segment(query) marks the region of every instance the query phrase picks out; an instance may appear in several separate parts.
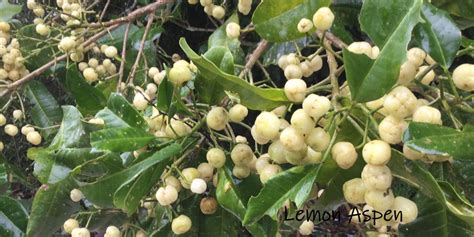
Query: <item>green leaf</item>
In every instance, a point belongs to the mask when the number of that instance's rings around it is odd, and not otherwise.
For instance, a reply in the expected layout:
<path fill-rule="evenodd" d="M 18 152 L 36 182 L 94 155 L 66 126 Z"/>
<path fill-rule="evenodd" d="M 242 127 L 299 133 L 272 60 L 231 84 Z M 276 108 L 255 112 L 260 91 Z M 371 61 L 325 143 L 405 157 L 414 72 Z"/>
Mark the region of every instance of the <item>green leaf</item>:
<path fill-rule="evenodd" d="M 89 137 L 85 131 L 81 120 L 82 116 L 76 107 L 67 105 L 69 106 L 62 106 L 63 114 L 63 119 L 59 130 L 52 142 L 49 148 L 53 149 L 73 147 L 84 147 L 88 145 L 89 141 Z"/>
<path fill-rule="evenodd" d="M 91 146 L 100 150 L 107 150 L 115 152 L 133 151 L 143 147 L 153 140 L 156 137 L 140 129 L 135 128 L 131 127 L 126 127 L 124 128 L 113 128 L 100 130 L 95 132 L 91 133 Z"/>
<path fill-rule="evenodd" d="M 174 116 L 176 113 L 186 115 L 191 115 L 191 114 L 182 101 L 181 96 L 179 92 L 179 88 L 175 87 L 173 83 L 169 82 L 169 81 L 166 77 L 160 84 L 158 88 L 157 103 L 157 108 L 166 113 L 170 117 Z"/>
<path fill-rule="evenodd" d="M 218 79 L 214 77 L 205 77 L 198 74 L 195 84 L 196 88 L 196 92 L 198 93 L 200 102 L 212 105 L 218 104 L 222 99 L 226 95 L 224 89 L 217 81 Z M 203 56 L 220 68 L 219 69 L 226 73 L 230 74 L 234 74 L 234 63 L 232 54 L 228 48 L 220 46 L 216 46 L 207 51 Z"/>
<path fill-rule="evenodd" d="M 21 232 L 25 232 L 26 230 L 27 225 L 28 221 L 28 213 L 27 211 L 19 201 L 9 197 L 5 196 L 0 196 L 0 213 L 1 213 L 13 223 Z"/>
<path fill-rule="evenodd" d="M 57 231 L 67 218 L 79 209 L 79 205 L 70 200 L 70 191 L 78 186 L 71 177 L 53 185 L 44 185 L 38 189 L 34 198 L 26 233 L 28 237 L 37 237 L 50 236 Z"/>
<path fill-rule="evenodd" d="M 106 99 L 104 95 L 96 88 L 87 83 L 78 69 L 76 64 L 72 64 L 67 70 L 66 79 L 66 83 L 68 90 L 72 93 L 79 108 L 84 115 L 88 114 L 92 115 L 101 109 L 106 106 Z"/>
<path fill-rule="evenodd" d="M 279 209 L 282 207 L 285 201 L 290 200 L 294 201 L 297 207 L 300 208 L 305 201 L 311 190 L 316 177 L 319 165 L 309 165 L 305 166 L 298 166 L 285 171 L 278 174 L 267 182 L 256 197 L 251 197 L 248 204 L 248 208 L 243 223 L 245 225 L 254 223 L 260 219 L 265 215 L 269 215 L 270 217 L 275 218 Z"/>
<path fill-rule="evenodd" d="M 204 218 L 200 218 L 199 229 L 199 236 L 238 236 L 239 230 L 241 227 L 238 219 L 233 215 L 224 209 L 223 208 L 219 208 L 213 215 L 208 215 Z"/>
<path fill-rule="evenodd" d="M 268 50 L 265 51 L 262 56 L 263 60 L 263 65 L 267 66 L 271 64 L 277 65 L 278 64 L 278 60 L 281 56 L 286 55 L 290 53 L 294 53 L 298 49 L 296 47 L 297 45 L 299 49 L 305 48 L 312 41 L 307 37 L 303 37 L 303 38 L 295 40 L 296 41 L 277 43 L 272 43 Z"/>
<path fill-rule="evenodd" d="M 12 220 L 11 220 L 2 212 L 0 212 L 0 234 L 1 236 L 10 237 L 19 237 L 24 236 L 24 233 L 14 224 Z"/>
<path fill-rule="evenodd" d="M 428 3 L 424 3 L 422 9 L 422 13 L 421 15 L 424 22 L 418 24 L 414 30 L 415 39 L 420 46 L 437 62 L 443 67 L 447 69 L 451 64 L 460 46 L 461 38 L 461 31 L 446 12 L 440 10 Z"/>
<path fill-rule="evenodd" d="M 460 17 L 467 18 L 471 20 L 474 20 L 474 15 L 472 14 L 474 11 L 474 2 L 470 0 L 433 0 L 432 3 L 434 5 L 449 12 L 451 14 Z"/>
<path fill-rule="evenodd" d="M 133 165 L 123 170 L 107 176 L 95 182 L 84 185 L 80 188 L 88 200 L 101 207 L 112 207 L 114 195 L 119 188 L 124 184 L 129 183 L 134 180 L 151 167 L 159 163 L 164 162 L 166 163 L 168 159 L 180 153 L 182 148 L 179 144 L 172 144 L 158 151 L 148 158 Z"/>
<path fill-rule="evenodd" d="M 21 5 L 17 5 L 11 4 L 6 0 L 2 0 L 1 2 L 0 0 L 0 20 L 3 21 L 7 21 L 11 19 L 16 14 L 21 12 L 22 7 Z"/>
<path fill-rule="evenodd" d="M 25 90 L 26 97 L 27 97 L 32 105 L 31 112 L 30 110 L 31 117 L 35 125 L 47 129 L 41 129 L 40 131 L 43 136 L 47 138 L 57 131 L 56 129 L 48 128 L 56 125 L 60 123 L 62 118 L 62 111 L 57 101 L 56 100 L 42 83 L 36 80 L 32 80 L 26 85 Z"/>
<path fill-rule="evenodd" d="M 425 123 L 417 123 L 413 122 L 409 124 L 408 128 L 405 132 L 403 139 L 404 143 L 411 148 L 426 154 L 435 155 L 450 155 L 455 159 L 472 161 L 474 150 L 474 146 L 472 142 L 474 139 L 474 131 L 471 130 L 460 132 L 454 129 L 437 125 Z"/>
<path fill-rule="evenodd" d="M 288 100 L 283 90 L 274 88 L 262 88 L 256 87 L 241 79 L 235 76 L 222 71 L 213 63 L 207 59 L 198 55 L 189 47 L 184 38 L 180 39 L 180 45 L 183 50 L 198 68 L 200 74 L 204 77 L 215 78 L 220 85 L 224 87 L 225 90 L 236 93 L 240 96 L 240 102 L 250 109 L 257 110 L 269 110 L 277 107 L 283 104 L 287 104 Z"/>
<path fill-rule="evenodd" d="M 6 184 L 8 184 L 8 176 L 7 169 L 5 164 L 0 164 L 0 188 L 2 187 Z"/>
<path fill-rule="evenodd" d="M 117 128 L 132 127 L 139 128 L 145 130 L 149 127 L 146 122 L 137 110 L 120 94 L 116 93 L 112 93 L 109 98 L 107 103 L 107 107 L 97 113 L 96 117 L 103 119 L 105 123 L 106 128 Z"/>
<path fill-rule="evenodd" d="M 297 31 L 297 23 L 303 18 L 312 19 L 314 14 L 320 7 L 329 6 L 332 1 L 326 0 L 296 0 L 292 1 L 282 0 L 275 0 L 273 1 L 262 1 L 256 9 L 253 15 L 252 19 L 256 32 L 263 38 L 272 42 L 281 42 L 293 40 L 304 36 L 305 35 Z"/>
<path fill-rule="evenodd" d="M 228 24 L 232 22 L 239 24 L 239 18 L 237 13 L 235 13 L 229 17 L 225 22 L 225 23 L 220 26 L 209 36 L 208 43 L 208 51 L 214 47 L 220 47 L 220 46 L 228 48 L 232 54 L 233 58 L 233 61 L 239 64 L 245 64 L 244 59 L 245 55 L 241 47 L 240 48 L 241 43 L 240 43 L 239 39 L 232 39 L 227 37 L 226 28 Z"/>
<path fill-rule="evenodd" d="M 380 98 L 390 90 L 397 82 L 400 66 L 406 59 L 406 50 L 411 37 L 412 30 L 419 20 L 422 0 L 403 0 L 399 1 L 379 0 L 369 0 L 364 1 L 360 17 L 361 27 L 365 31 L 381 50 L 375 62 L 364 55 L 357 55 L 352 53 L 345 49 L 343 53 L 346 74 L 353 100 L 360 102 L 366 102 Z"/>
<path fill-rule="evenodd" d="M 126 30 L 127 26 L 128 25 L 124 24 L 118 27 L 109 33 L 98 40 L 98 43 L 103 44 L 109 45 L 110 46 L 114 46 L 117 48 L 122 48 Z M 128 32 L 129 37 L 134 35 L 139 31 L 139 27 L 133 24 L 130 24 L 129 33 Z"/>

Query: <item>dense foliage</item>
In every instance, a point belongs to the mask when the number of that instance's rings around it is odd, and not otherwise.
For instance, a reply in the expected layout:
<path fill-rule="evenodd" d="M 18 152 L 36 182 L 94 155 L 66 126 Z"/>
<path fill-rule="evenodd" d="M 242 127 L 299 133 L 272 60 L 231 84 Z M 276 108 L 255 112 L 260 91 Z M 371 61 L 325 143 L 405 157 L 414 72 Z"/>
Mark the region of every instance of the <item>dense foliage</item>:
<path fill-rule="evenodd" d="M 263 236 L 328 235 L 473 236 L 474 220 L 474 14 L 474 2 L 467 0 L 364 0 L 231 0 L 140 0 L 136 1 L 116 0 L 27 0 L 16 2 L 2 0 L 0 4 L 0 229 L 0 236 L 108 236 Z M 389 219 L 398 212 L 403 219 Z"/>

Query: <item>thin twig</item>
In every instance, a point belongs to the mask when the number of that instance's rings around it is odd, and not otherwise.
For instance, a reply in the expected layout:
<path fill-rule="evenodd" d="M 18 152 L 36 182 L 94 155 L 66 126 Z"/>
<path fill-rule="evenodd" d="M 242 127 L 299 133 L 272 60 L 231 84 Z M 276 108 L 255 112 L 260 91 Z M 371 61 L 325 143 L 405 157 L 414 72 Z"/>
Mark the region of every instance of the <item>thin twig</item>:
<path fill-rule="evenodd" d="M 99 22 L 102 22 L 102 20 L 105 15 L 105 13 L 106 13 L 111 1 L 112 0 L 107 0 L 107 1 L 103 9 L 99 18 Z"/>
<path fill-rule="evenodd" d="M 328 40 L 335 46 L 341 49 L 346 48 L 348 45 L 345 43 L 339 38 L 330 32 L 325 31 L 325 32 L 319 30 L 317 31 L 316 32 L 316 36 L 321 39 L 324 35 L 324 38 Z"/>
<path fill-rule="evenodd" d="M 151 28 L 154 18 L 154 13 L 150 13 L 148 16 L 148 19 L 146 27 L 143 35 L 141 41 L 136 59 L 134 64 L 132 67 L 131 71 L 127 80 L 127 84 L 133 84 L 134 79 L 137 68 L 141 59 L 141 57 L 144 47 L 147 36 Z"/>
<path fill-rule="evenodd" d="M 121 83 L 122 83 L 125 66 L 126 60 L 126 51 L 128 38 L 130 26 L 131 25 L 130 21 L 127 25 L 124 36 L 123 44 L 122 48 L 121 61 L 119 71 L 119 77 L 116 89 L 116 92 L 119 92 L 121 87 Z"/>
<path fill-rule="evenodd" d="M 336 106 L 337 102 L 337 97 L 339 94 L 339 85 L 338 80 L 336 74 L 338 67 L 337 62 L 334 56 L 331 51 L 332 49 L 331 44 L 329 40 L 325 40 L 324 43 L 325 49 L 326 47 L 327 60 L 329 67 L 329 77 L 331 82 L 332 88 L 332 102 L 334 107 Z"/>
<path fill-rule="evenodd" d="M 242 77 L 249 72 L 257 61 L 258 59 L 267 48 L 268 46 L 268 41 L 262 39 L 256 48 L 249 57 L 247 62 L 244 68 L 240 74 L 239 77 Z"/>

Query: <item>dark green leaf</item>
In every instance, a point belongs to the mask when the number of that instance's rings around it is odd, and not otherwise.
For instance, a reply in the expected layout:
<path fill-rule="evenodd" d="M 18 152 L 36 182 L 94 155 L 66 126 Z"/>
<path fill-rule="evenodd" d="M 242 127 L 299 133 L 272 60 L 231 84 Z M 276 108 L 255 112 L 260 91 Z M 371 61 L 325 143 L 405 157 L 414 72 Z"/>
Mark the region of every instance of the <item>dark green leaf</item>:
<path fill-rule="evenodd" d="M 449 12 L 451 14 L 460 17 L 467 18 L 471 20 L 474 20 L 474 15 L 472 14 L 474 11 L 474 2 L 470 0 L 433 0 L 432 3 L 434 5 Z"/>
<path fill-rule="evenodd" d="M 131 127 L 126 127 L 124 128 L 113 128 L 100 130 L 95 132 L 91 133 L 91 146 L 100 150 L 107 150 L 115 152 L 133 151 L 143 147 L 153 140 L 156 137 L 140 129 Z"/>
<path fill-rule="evenodd" d="M 218 208 L 218 210 L 213 215 L 208 215 L 204 218 L 200 218 L 199 233 L 200 236 L 238 236 L 239 230 L 241 228 L 240 221 L 233 215 L 222 208 Z"/>
<path fill-rule="evenodd" d="M 459 48 L 461 39 L 461 32 L 459 29 L 446 12 L 440 10 L 428 3 L 424 3 L 422 9 L 422 13 L 421 15 L 424 22 L 418 24 L 414 29 L 415 39 L 420 46 L 437 62 L 446 69 L 450 66 Z"/>
<path fill-rule="evenodd" d="M 73 106 L 62 106 L 63 114 L 63 119 L 59 130 L 52 142 L 49 148 L 53 149 L 73 147 L 83 147 L 89 143 L 89 138 L 85 131 L 81 120 L 82 116 L 80 112 Z"/>
<path fill-rule="evenodd" d="M 112 31 L 108 34 L 98 40 L 98 43 L 103 44 L 112 45 L 116 47 L 117 48 L 122 48 L 123 44 L 124 37 L 127 26 L 126 24 L 123 24 Z M 129 30 L 129 37 L 134 35 L 138 32 L 139 28 L 135 25 L 131 23 Z"/>
<path fill-rule="evenodd" d="M 4 214 L 4 216 L 11 220 L 17 228 L 21 230 L 21 232 L 25 232 L 26 230 L 27 225 L 28 221 L 28 213 L 27 211 L 19 201 L 9 197 L 5 196 L 0 196 L 0 212 Z"/>
<path fill-rule="evenodd" d="M 101 118 L 104 120 L 106 128 L 113 128 L 132 127 L 139 128 L 145 130 L 148 128 L 148 125 L 140 114 L 123 96 L 117 93 L 112 93 L 109 98 L 107 104 L 107 108 L 102 110 L 97 113 L 97 117 Z"/>
<path fill-rule="evenodd" d="M 224 87 L 225 90 L 239 94 L 241 103 L 250 109 L 259 110 L 268 110 L 279 106 L 288 102 L 283 90 L 274 88 L 262 88 L 256 87 L 237 77 L 222 71 L 214 64 L 207 59 L 196 54 L 188 45 L 184 39 L 180 39 L 180 43 L 181 47 L 198 68 L 200 74 L 204 77 L 216 78 L 217 82 Z"/>
<path fill-rule="evenodd" d="M 179 114 L 190 115 L 189 111 L 184 104 L 182 100 L 179 92 L 179 88 L 176 88 L 171 82 L 170 83 L 166 77 L 160 84 L 158 88 L 157 103 L 157 108 L 162 111 L 166 113 L 170 117 L 174 116 L 177 112 Z"/>
<path fill-rule="evenodd" d="M 273 1 L 262 1 L 253 14 L 252 21 L 255 26 L 256 32 L 263 38 L 272 42 L 280 42 L 293 40 L 304 36 L 305 35 L 297 31 L 297 23 L 303 18 L 312 19 L 315 12 L 321 7 L 330 5 L 331 1 L 325 0 L 296 0 L 292 1 L 282 0 L 275 0 Z"/>
<path fill-rule="evenodd" d="M 12 220 L 7 217 L 4 213 L 0 211 L 0 235 L 6 237 L 20 237 L 24 236 L 24 233 L 14 224 Z"/>
<path fill-rule="evenodd" d="M 21 5 L 16 5 L 10 4 L 7 0 L 3 0 L 1 1 L 0 2 L 0 20 L 2 21 L 6 21 L 10 20 L 13 16 L 20 12 L 22 8 Z"/>
<path fill-rule="evenodd" d="M 235 13 L 227 19 L 225 23 L 218 28 L 209 36 L 208 45 L 208 51 L 214 47 L 218 47 L 220 46 L 228 48 L 232 54 L 233 58 L 233 61 L 240 64 L 245 64 L 244 59 L 245 55 L 240 45 L 240 41 L 237 39 L 231 39 L 227 37 L 226 28 L 227 24 L 233 22 L 239 24 L 238 14 Z M 229 73 L 233 74 L 233 71 Z"/>

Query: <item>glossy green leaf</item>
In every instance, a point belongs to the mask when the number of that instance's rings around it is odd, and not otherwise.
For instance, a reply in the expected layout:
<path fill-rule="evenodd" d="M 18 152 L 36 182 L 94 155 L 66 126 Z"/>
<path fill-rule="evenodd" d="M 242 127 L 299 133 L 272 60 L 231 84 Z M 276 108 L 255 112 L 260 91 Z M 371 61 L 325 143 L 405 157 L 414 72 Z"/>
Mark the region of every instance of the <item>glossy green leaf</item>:
<path fill-rule="evenodd" d="M 472 14 L 474 11 L 474 2 L 470 0 L 433 0 L 432 3 L 434 5 L 449 12 L 451 14 L 460 17 L 466 18 L 472 20 L 474 20 L 474 15 Z"/>
<path fill-rule="evenodd" d="M 273 1 L 262 1 L 256 9 L 253 15 L 252 19 L 256 32 L 263 38 L 271 42 L 281 42 L 293 40 L 304 36 L 305 35 L 297 31 L 297 23 L 303 18 L 312 19 L 315 12 L 321 7 L 330 5 L 331 1 L 325 0 L 296 0 L 292 1 L 282 0 L 275 0 Z"/>
<path fill-rule="evenodd" d="M 116 93 L 112 93 L 109 98 L 107 103 L 107 107 L 97 113 L 96 117 L 103 119 L 105 123 L 106 128 L 115 128 L 132 127 L 139 128 L 145 130 L 149 127 L 146 122 L 137 110 L 120 94 Z"/>
<path fill-rule="evenodd" d="M 28 221 L 28 213 L 27 211 L 19 201 L 9 197 L 5 196 L 0 196 L 0 213 L 3 213 L 3 215 L 12 221 L 12 222 L 21 232 L 25 232 L 26 230 L 27 225 Z"/>
<path fill-rule="evenodd" d="M 35 195 L 32 206 L 26 233 L 28 237 L 39 237 L 50 236 L 55 233 L 69 216 L 79 209 L 79 204 L 70 200 L 70 191 L 77 186 L 75 182 L 71 177 L 53 185 L 44 185 L 39 188 Z"/>
<path fill-rule="evenodd" d="M 0 210 L 0 235 L 6 237 L 20 237 L 24 236 L 24 234 L 13 222 L 13 221 L 2 212 Z"/>
<path fill-rule="evenodd" d="M 226 94 L 222 85 L 217 82 L 218 79 L 214 77 L 209 77 L 201 76 L 199 73 L 195 81 L 196 91 L 198 94 L 200 102 L 212 105 L 218 104 Z M 213 63 L 221 70 L 226 73 L 230 74 L 234 74 L 234 63 L 232 54 L 227 47 L 218 46 L 210 49 L 204 54 L 204 57 Z"/>
<path fill-rule="evenodd" d="M 82 75 L 79 71 L 76 64 L 72 64 L 67 70 L 66 79 L 66 83 L 68 90 L 72 93 L 79 108 L 82 113 L 92 115 L 101 109 L 106 106 L 106 99 L 104 95 L 97 89 L 86 82 Z"/>
<path fill-rule="evenodd" d="M 241 64 L 245 64 L 244 59 L 245 55 L 241 47 L 240 48 L 240 43 L 239 39 L 231 39 L 227 37 L 226 28 L 227 24 L 231 23 L 231 22 L 239 24 L 239 18 L 237 13 L 235 13 L 229 17 L 225 22 L 225 23 L 220 26 L 209 36 L 208 43 L 208 51 L 214 47 L 220 47 L 220 46 L 228 48 L 232 54 L 234 62 Z"/>
<path fill-rule="evenodd" d="M 240 96 L 240 102 L 250 109 L 259 110 L 269 110 L 277 107 L 283 104 L 287 104 L 288 101 L 282 89 L 270 88 L 262 88 L 256 87 L 241 79 L 233 75 L 221 71 L 216 65 L 205 58 L 196 54 L 188 45 L 184 39 L 180 39 L 180 45 L 181 47 L 198 68 L 201 75 L 207 77 L 216 78 L 217 82 L 225 88 L 225 90 L 236 93 Z"/>
<path fill-rule="evenodd" d="M 60 123 L 62 118 L 62 111 L 58 103 L 45 86 L 40 82 L 36 80 L 32 80 L 27 84 L 25 88 L 25 92 L 26 96 L 32 105 L 31 112 L 31 117 L 35 125 L 40 127 L 45 128 L 40 130 L 43 136 L 47 138 L 57 131 L 57 129 L 50 128 Z"/>
<path fill-rule="evenodd" d="M 248 204 L 248 208 L 243 223 L 246 224 L 253 224 L 265 215 L 269 215 L 270 217 L 275 218 L 279 209 L 282 207 L 285 201 L 290 200 L 294 201 L 298 209 L 305 202 L 313 186 L 319 165 L 308 165 L 306 166 L 298 166 L 285 171 L 278 174 L 267 182 L 256 197 L 251 197 Z"/>
<path fill-rule="evenodd" d="M 200 218 L 199 233 L 200 236 L 238 236 L 239 230 L 241 228 L 240 221 L 233 215 L 224 209 L 219 207 L 216 212 L 212 215 L 208 215 L 204 218 Z"/>
<path fill-rule="evenodd" d="M 88 199 L 95 204 L 102 207 L 113 207 L 113 199 L 116 192 L 124 183 L 128 183 L 134 180 L 151 167 L 162 162 L 167 162 L 167 160 L 181 152 L 181 146 L 177 144 L 172 144 L 158 151 L 148 158 L 129 167 L 121 171 L 114 173 L 96 181 L 85 185 L 80 188 L 81 190 Z"/>
<path fill-rule="evenodd" d="M 467 131 L 459 132 L 454 129 L 437 125 L 425 123 L 417 123 L 413 122 L 409 124 L 408 128 L 405 132 L 403 140 L 404 143 L 411 148 L 426 154 L 435 155 L 450 155 L 455 159 L 472 161 L 472 155 L 474 152 L 474 145 L 472 141 L 474 140 L 474 131 Z"/>
<path fill-rule="evenodd" d="M 424 22 L 419 23 L 414 30 L 415 39 L 420 46 L 437 62 L 446 69 L 450 66 L 460 46 L 461 38 L 461 31 L 452 20 L 447 13 L 439 9 L 428 3 L 424 3 L 422 9 L 422 13 L 421 15 Z"/>
<path fill-rule="evenodd" d="M 67 105 L 69 106 L 62 106 L 63 113 L 63 117 L 60 128 L 58 132 L 52 142 L 49 148 L 53 149 L 73 147 L 86 147 L 89 143 L 89 138 L 86 133 L 83 125 L 81 121 L 83 117 L 76 107 Z"/>
<path fill-rule="evenodd" d="M 354 54 L 345 49 L 343 53 L 346 74 L 353 100 L 360 102 L 366 102 L 380 98 L 390 90 L 395 84 L 398 78 L 399 70 L 401 65 L 406 59 L 406 50 L 411 38 L 411 34 L 412 30 L 419 20 L 422 0 L 409 0 L 395 1 L 385 0 L 381 1 L 377 0 L 366 0 L 363 5 L 360 17 L 361 27 L 370 37 L 381 50 L 376 60 L 371 60 L 367 56 Z"/>
<path fill-rule="evenodd" d="M 100 130 L 95 132 L 91 133 L 91 146 L 100 150 L 107 150 L 115 152 L 119 152 L 132 151 L 142 148 L 150 142 L 156 137 L 140 129 L 131 127 L 126 127 L 124 128 L 113 128 Z"/>
<path fill-rule="evenodd" d="M 125 34 L 127 26 L 128 25 L 124 24 L 118 27 L 110 32 L 110 33 L 104 36 L 98 40 L 98 43 L 103 44 L 116 46 L 114 47 L 118 48 L 122 48 Z M 139 29 L 140 28 L 133 24 L 130 24 L 129 33 L 129 37 L 135 35 L 138 31 Z"/>
<path fill-rule="evenodd" d="M 175 115 L 176 113 L 186 115 L 191 115 L 191 114 L 182 101 L 181 96 L 179 92 L 179 88 L 175 87 L 166 77 L 160 84 L 158 88 L 157 102 L 156 106 L 160 111 L 164 112 L 171 117 Z"/>
<path fill-rule="evenodd" d="M 17 5 L 11 4 L 6 0 L 2 0 L 1 2 L 0 0 L 0 20 L 3 21 L 7 21 L 11 19 L 16 14 L 21 12 L 22 7 L 21 5 Z"/>

